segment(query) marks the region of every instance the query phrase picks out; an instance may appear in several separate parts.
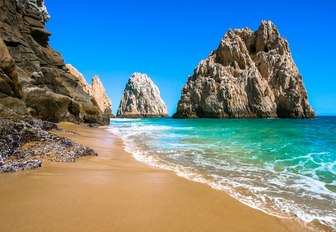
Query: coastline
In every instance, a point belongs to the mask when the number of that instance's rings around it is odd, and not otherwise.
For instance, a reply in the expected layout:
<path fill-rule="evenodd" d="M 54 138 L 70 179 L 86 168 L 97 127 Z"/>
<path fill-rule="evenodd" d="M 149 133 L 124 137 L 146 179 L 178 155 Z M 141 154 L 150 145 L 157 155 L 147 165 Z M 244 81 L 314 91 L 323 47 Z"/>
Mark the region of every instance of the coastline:
<path fill-rule="evenodd" d="M 177 176 L 172 172 L 152 167 L 137 161 L 130 154 L 125 151 L 122 140 L 100 128 L 83 127 L 69 123 L 60 123 L 61 128 L 75 133 L 64 132 L 60 135 L 67 137 L 81 144 L 91 147 L 98 153 L 98 157 L 88 157 L 82 158 L 75 163 L 55 163 L 47 162 L 42 168 L 30 171 L 0 175 L 0 226 L 5 231 L 104 231 L 108 230 L 115 231 L 309 231 L 309 229 L 294 219 L 283 219 L 272 216 L 247 206 L 232 198 L 222 191 L 215 190 L 204 184 L 193 182 Z"/>

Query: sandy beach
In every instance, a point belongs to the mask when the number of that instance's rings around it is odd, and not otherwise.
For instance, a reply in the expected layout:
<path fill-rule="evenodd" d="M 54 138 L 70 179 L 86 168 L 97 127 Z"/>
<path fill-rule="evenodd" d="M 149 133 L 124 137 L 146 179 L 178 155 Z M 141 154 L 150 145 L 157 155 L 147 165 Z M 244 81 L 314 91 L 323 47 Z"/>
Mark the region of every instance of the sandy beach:
<path fill-rule="evenodd" d="M 45 163 L 42 168 L 34 170 L 0 175 L 0 231 L 16 231 L 309 231 L 305 226 L 293 219 L 281 219 L 264 213 L 244 205 L 223 192 L 212 189 L 206 185 L 189 181 L 177 176 L 171 172 L 154 168 L 134 160 L 131 154 L 124 151 L 123 143 L 120 139 L 100 128 L 89 128 L 67 123 L 60 123 L 60 127 L 77 133 L 66 132 L 61 135 L 71 138 L 81 144 L 91 147 L 98 153 L 98 157 L 88 157 L 79 159 L 76 163 Z"/>

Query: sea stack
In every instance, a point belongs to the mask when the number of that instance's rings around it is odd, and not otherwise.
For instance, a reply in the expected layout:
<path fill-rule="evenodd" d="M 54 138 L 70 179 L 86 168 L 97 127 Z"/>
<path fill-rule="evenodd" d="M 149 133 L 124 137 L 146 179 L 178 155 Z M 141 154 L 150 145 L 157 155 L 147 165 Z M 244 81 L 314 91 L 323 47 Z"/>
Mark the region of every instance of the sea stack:
<path fill-rule="evenodd" d="M 208 58 L 201 61 L 183 88 L 181 97 L 178 103 L 177 110 L 173 117 L 178 118 L 260 118 L 276 117 L 283 118 L 315 118 L 315 113 L 308 101 L 307 93 L 297 68 L 293 60 L 287 40 L 281 36 L 275 25 L 270 21 L 262 21 L 257 31 L 253 32 L 249 28 L 230 30 L 224 35 L 217 49 L 210 54 Z"/>
<path fill-rule="evenodd" d="M 149 77 L 145 74 L 138 73 L 134 73 L 128 82 L 125 88 L 120 104 L 117 114 L 117 117 L 133 118 L 154 117 L 167 117 L 168 115 L 167 107 L 161 98 L 159 89 Z"/>
<path fill-rule="evenodd" d="M 0 104 L 5 107 L 18 114 L 30 116 L 34 118 L 52 122 L 70 121 L 77 123 L 89 123 L 108 124 L 105 113 L 101 112 L 98 105 L 80 84 L 80 80 L 69 72 L 61 55 L 50 47 L 48 43 L 51 33 L 44 27 L 50 17 L 43 1 L 29 0 L 12 0 L 10 1 L 0 1 L 0 51 L 4 58 L 0 58 L 1 65 L 0 82 L 2 83 L 0 89 Z"/>

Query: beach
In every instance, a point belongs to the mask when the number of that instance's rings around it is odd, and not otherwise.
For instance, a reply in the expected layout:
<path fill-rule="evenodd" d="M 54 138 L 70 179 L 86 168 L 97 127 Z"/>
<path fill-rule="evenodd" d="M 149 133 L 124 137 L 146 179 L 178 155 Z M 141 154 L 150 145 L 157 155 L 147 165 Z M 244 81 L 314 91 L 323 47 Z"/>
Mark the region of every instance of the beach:
<path fill-rule="evenodd" d="M 82 158 L 73 163 L 57 163 L 45 162 L 43 167 L 35 170 L 0 175 L 0 227 L 2 231 L 151 231 L 310 231 L 307 227 L 294 218 L 288 219 L 275 217 L 249 207 L 232 198 L 222 191 L 215 190 L 204 184 L 193 182 L 177 176 L 172 172 L 152 167 L 137 161 L 128 153 L 124 149 L 124 145 L 121 139 L 101 128 L 93 128 L 80 126 L 70 123 L 60 123 L 59 127 L 65 130 L 61 135 L 70 138 L 79 143 L 93 148 L 99 156 Z"/>

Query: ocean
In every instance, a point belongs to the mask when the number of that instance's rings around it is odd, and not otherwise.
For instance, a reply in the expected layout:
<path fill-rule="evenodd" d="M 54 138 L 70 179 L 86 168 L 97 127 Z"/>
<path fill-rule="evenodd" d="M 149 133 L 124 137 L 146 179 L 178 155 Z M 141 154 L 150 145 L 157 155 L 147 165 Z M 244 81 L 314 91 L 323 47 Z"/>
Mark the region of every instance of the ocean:
<path fill-rule="evenodd" d="M 153 119 L 111 119 L 111 125 L 106 129 L 123 139 L 127 151 L 131 153 L 136 159 L 156 167 L 172 170 L 178 175 L 191 180 L 207 184 L 216 189 L 222 190 L 243 203 L 249 206 L 279 217 L 296 217 L 306 222 L 318 221 L 336 231 L 336 117 L 320 117 L 306 120 L 295 119 L 173 119 L 169 118 Z"/>

